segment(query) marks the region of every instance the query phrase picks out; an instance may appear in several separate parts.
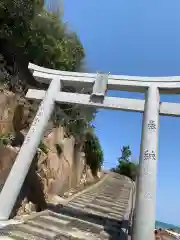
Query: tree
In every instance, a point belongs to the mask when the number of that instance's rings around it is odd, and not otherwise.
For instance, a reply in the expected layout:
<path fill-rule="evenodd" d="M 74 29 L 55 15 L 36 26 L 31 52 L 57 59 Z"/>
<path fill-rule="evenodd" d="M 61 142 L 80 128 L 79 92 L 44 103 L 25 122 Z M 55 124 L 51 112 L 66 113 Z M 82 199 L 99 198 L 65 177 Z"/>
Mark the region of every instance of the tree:
<path fill-rule="evenodd" d="M 104 159 L 103 151 L 100 144 L 98 137 L 92 132 L 87 132 L 85 136 L 84 149 L 86 160 L 87 163 L 90 167 L 93 175 L 96 176 L 97 176 L 97 171 L 100 170 L 101 167 L 103 163 Z"/>
<path fill-rule="evenodd" d="M 68 32 L 65 25 L 60 18 L 60 16 L 54 13 L 48 12 L 47 10 L 43 10 L 34 20 L 34 24 L 32 26 L 32 30 L 30 33 L 27 49 L 30 61 L 34 63 L 45 67 L 50 68 L 68 71 L 76 71 L 80 68 L 81 62 L 85 56 L 83 47 L 77 35 L 73 32 Z"/>
<path fill-rule="evenodd" d="M 131 158 L 132 153 L 130 149 L 130 148 L 129 144 L 128 146 L 123 146 L 122 150 L 121 148 L 121 154 L 122 152 L 120 159 L 119 157 L 118 161 L 124 160 L 125 161 L 129 161 L 130 156 Z"/>
<path fill-rule="evenodd" d="M 1 38 L 7 38 L 11 40 L 16 40 L 16 43 L 20 45 L 25 43 L 24 39 L 27 39 L 28 33 L 32 25 L 32 22 L 35 17 L 42 9 L 44 4 L 44 0 L 2 0 L 0 3 L 0 34 Z"/>
<path fill-rule="evenodd" d="M 20 93 L 25 88 L 24 83 L 26 78 L 32 78 L 31 79 L 33 84 L 33 78 L 29 77 L 27 71 L 26 71 L 29 60 L 26 58 L 26 54 L 23 54 L 23 60 L 19 58 L 21 58 L 18 51 L 20 47 L 22 53 L 26 53 L 26 49 L 27 49 L 26 45 L 28 41 L 29 33 L 31 31 L 32 25 L 34 19 L 42 9 L 44 4 L 43 0 L 23 0 L 25 1 L 19 0 L 2 0 L 0 3 L 0 69 L 4 74 L 4 78 L 0 81 L 4 80 L 6 87 L 10 89 L 15 91 L 16 88 L 15 85 L 19 87 Z M 26 73 L 26 77 L 25 77 L 21 70 L 21 76 L 19 76 L 19 70 L 18 72 L 19 65 Z"/>
<path fill-rule="evenodd" d="M 29 85 L 41 88 L 45 88 L 48 86 L 37 84 L 27 69 L 28 63 L 31 62 L 44 67 L 62 70 L 73 71 L 78 71 L 81 66 L 81 62 L 85 56 L 83 47 L 77 35 L 73 32 L 67 31 L 67 27 L 62 21 L 58 11 L 54 11 L 54 12 L 46 10 L 43 6 L 44 1 L 40 0 L 34 0 L 16 1 L 14 0 L 12 5 L 10 0 L 3 0 L 0 5 L 1 20 L 0 31 L 2 38 L 0 44 L 0 52 L 2 55 L 0 60 L 1 66 L 5 75 L 3 79 L 8 89 L 14 92 L 18 92 L 25 93 Z M 54 1 L 55 5 L 56 1 Z"/>
<path fill-rule="evenodd" d="M 6 40 L 11 44 L 8 45 L 16 45 L 12 48 L 19 54 L 12 54 L 13 51 L 4 51 L 9 48 L 2 45 L 7 45 L 6 41 L 1 41 L 1 54 L 6 57 L 5 61 L 9 67 L 3 66 L 12 77 L 9 77 L 7 81 L 11 82 L 8 86 L 13 82 L 19 82 L 16 84 L 20 89 L 25 88 L 27 84 L 25 78 L 26 77 L 19 76 L 19 61 L 17 62 L 18 56 L 22 55 L 26 63 L 26 65 L 30 62 L 49 68 L 70 71 L 78 71 L 81 67 L 81 63 L 85 56 L 83 47 L 77 35 L 73 32 L 68 31 L 66 25 L 62 21 L 58 12 L 51 12 L 46 10 L 43 6 L 44 1 L 40 0 L 29 0 L 21 1 L 3 0 L 0 4 L 0 35 L 1 39 Z M 23 60 L 21 60 L 21 69 L 23 64 Z M 17 80 L 22 77 L 21 81 Z M 11 90 L 16 91 L 13 87 Z M 12 81 L 9 80 L 11 78 Z"/>
<path fill-rule="evenodd" d="M 118 158 L 118 163 L 116 167 L 117 168 L 110 169 L 115 172 L 126 176 L 132 179 L 133 180 L 135 180 L 137 175 L 138 168 L 138 164 L 135 163 L 130 161 L 130 158 L 132 154 L 130 147 L 131 146 L 123 146 L 122 150 L 120 151 L 122 152 L 121 157 Z"/>

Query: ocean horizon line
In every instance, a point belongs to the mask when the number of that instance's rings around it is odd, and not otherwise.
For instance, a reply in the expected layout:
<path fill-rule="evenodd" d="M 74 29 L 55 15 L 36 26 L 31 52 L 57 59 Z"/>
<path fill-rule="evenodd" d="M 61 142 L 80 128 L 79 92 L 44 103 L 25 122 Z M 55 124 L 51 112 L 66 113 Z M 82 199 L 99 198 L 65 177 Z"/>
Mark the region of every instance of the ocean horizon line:
<path fill-rule="evenodd" d="M 168 229 L 172 229 L 170 228 L 180 230 L 180 225 L 172 224 L 164 222 L 157 220 L 156 219 L 155 227 L 157 228 Z"/>

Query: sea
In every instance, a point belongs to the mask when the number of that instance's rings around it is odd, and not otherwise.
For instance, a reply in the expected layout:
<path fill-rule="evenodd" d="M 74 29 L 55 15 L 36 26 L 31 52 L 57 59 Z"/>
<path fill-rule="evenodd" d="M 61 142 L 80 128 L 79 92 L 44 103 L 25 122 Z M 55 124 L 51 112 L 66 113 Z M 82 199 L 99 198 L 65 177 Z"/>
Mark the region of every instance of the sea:
<path fill-rule="evenodd" d="M 180 226 L 178 226 L 171 224 L 165 223 L 160 221 L 156 221 L 156 228 L 168 229 L 172 228 L 173 229 L 180 230 Z"/>

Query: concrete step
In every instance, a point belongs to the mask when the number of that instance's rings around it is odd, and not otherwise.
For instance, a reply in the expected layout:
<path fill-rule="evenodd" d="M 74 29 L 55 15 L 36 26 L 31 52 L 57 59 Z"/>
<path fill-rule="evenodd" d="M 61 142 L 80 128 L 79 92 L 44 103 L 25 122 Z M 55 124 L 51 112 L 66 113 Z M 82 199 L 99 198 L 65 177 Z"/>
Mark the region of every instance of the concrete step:
<path fill-rule="evenodd" d="M 97 196 L 95 195 L 91 196 L 87 195 L 85 195 L 77 197 L 77 199 L 87 200 L 91 200 L 95 198 Z"/>
<path fill-rule="evenodd" d="M 91 198 L 79 197 L 76 198 L 70 201 L 72 202 L 77 201 L 88 202 L 93 200 L 94 198 L 95 200 L 95 197 Z"/>
<path fill-rule="evenodd" d="M 68 206 L 73 207 L 82 208 L 86 205 L 78 203 L 74 202 L 70 202 L 72 203 L 68 203 Z"/>
<path fill-rule="evenodd" d="M 88 203 L 93 201 L 94 200 L 88 201 L 83 201 L 79 199 L 80 200 L 74 200 L 70 202 L 73 203 L 83 205 L 87 205 Z M 70 204 L 70 203 L 69 202 L 69 204 Z"/>
<path fill-rule="evenodd" d="M 31 235 L 39 238 L 40 239 L 50 239 L 55 238 L 56 234 L 57 233 L 38 227 L 40 226 L 34 225 L 36 226 L 32 225 L 25 223 L 27 224 L 17 225 L 16 226 L 16 230 L 20 231 L 19 232 L 31 234 Z"/>
<path fill-rule="evenodd" d="M 90 195 L 82 194 L 84 195 L 77 196 L 76 199 L 84 199 L 85 200 L 92 199 L 97 196 L 95 195 Z"/>
<path fill-rule="evenodd" d="M 60 226 L 63 227 L 68 224 L 70 223 L 70 221 L 74 219 L 73 217 L 65 215 L 60 213 L 50 212 L 49 215 L 45 216 L 40 216 L 40 219 L 44 220 L 42 221 L 46 221 L 51 222 L 52 220 L 55 224 L 57 222 L 58 225 L 62 225 Z"/>
<path fill-rule="evenodd" d="M 85 211 L 87 207 L 87 209 L 90 209 L 96 210 L 103 213 L 108 213 L 106 214 L 110 213 L 114 213 L 118 215 L 118 214 L 121 215 L 121 212 L 119 211 L 117 211 L 109 207 L 110 208 L 107 207 L 93 204 L 89 204 L 86 206 Z"/>
<path fill-rule="evenodd" d="M 13 230 L 13 231 L 6 233 L 1 233 L 1 236 L 3 240 L 5 240 L 7 236 L 7 240 L 9 239 L 10 240 L 31 240 L 29 239 L 38 240 L 43 240 L 45 239 L 39 236 L 35 236 L 34 233 L 30 233 L 32 234 L 25 232 L 24 232 L 21 230 Z"/>
<path fill-rule="evenodd" d="M 90 223 L 94 224 L 94 223 L 99 226 L 103 226 L 105 221 L 97 215 L 97 218 L 96 218 L 90 214 L 86 213 L 82 211 L 81 212 L 77 212 L 77 211 L 73 213 L 74 212 L 70 212 L 68 213 L 67 211 L 63 213 L 56 213 L 52 212 L 51 211 L 50 216 L 54 218 L 53 222 L 56 219 L 65 219 L 67 221 L 77 220 L 78 219 L 80 221 L 86 222 L 90 222 Z"/>
<path fill-rule="evenodd" d="M 97 200 L 95 200 L 91 203 L 97 205 L 101 207 L 101 206 L 104 207 L 110 208 L 114 210 L 121 211 L 119 210 L 123 209 L 127 207 L 127 204 L 118 205 L 109 203 L 110 202 L 104 202 Z"/>
<path fill-rule="evenodd" d="M 108 197 L 110 198 L 104 197 L 102 195 L 100 196 L 99 196 L 95 199 L 97 200 L 101 200 L 110 202 L 114 201 L 112 202 L 116 202 L 117 201 L 116 197 L 115 199 L 111 197 L 112 198 Z"/>
<path fill-rule="evenodd" d="M 96 198 L 89 199 L 87 199 L 81 198 L 83 199 L 79 198 L 76 198 L 71 201 L 69 202 L 75 202 L 79 203 L 77 202 L 82 203 L 80 202 L 87 203 L 92 201 Z"/>

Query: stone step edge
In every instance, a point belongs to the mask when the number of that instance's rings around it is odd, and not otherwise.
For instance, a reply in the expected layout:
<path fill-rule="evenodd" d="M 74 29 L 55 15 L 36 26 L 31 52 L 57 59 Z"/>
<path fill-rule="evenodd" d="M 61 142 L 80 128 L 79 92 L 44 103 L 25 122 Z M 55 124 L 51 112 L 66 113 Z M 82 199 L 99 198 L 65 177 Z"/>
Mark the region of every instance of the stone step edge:
<path fill-rule="evenodd" d="M 59 204 L 66 205 L 75 198 L 90 191 L 95 188 L 99 186 L 109 177 L 111 177 L 110 174 L 105 173 L 100 180 L 96 182 L 90 186 L 82 190 L 81 190 L 78 192 L 67 198 L 66 199 L 65 197 L 63 202 L 60 201 L 59 203 L 57 203 L 57 206 Z M 48 203 L 51 204 L 51 202 L 50 199 Z M 53 204 L 56 205 L 56 204 L 54 204 L 52 201 L 52 205 Z"/>
<path fill-rule="evenodd" d="M 102 228 L 103 225 L 96 223 L 94 223 L 87 220 L 90 220 L 90 216 L 89 219 L 85 220 L 74 216 L 75 217 L 64 215 L 66 214 L 63 214 L 51 212 L 51 216 L 50 214 L 49 216 L 56 218 L 60 217 L 59 218 L 62 216 L 62 218 L 66 219 L 67 217 L 67 220 L 71 221 L 76 220 L 74 221 L 78 221 L 82 223 L 86 224 L 86 223 L 93 226 L 97 226 L 98 228 Z"/>

